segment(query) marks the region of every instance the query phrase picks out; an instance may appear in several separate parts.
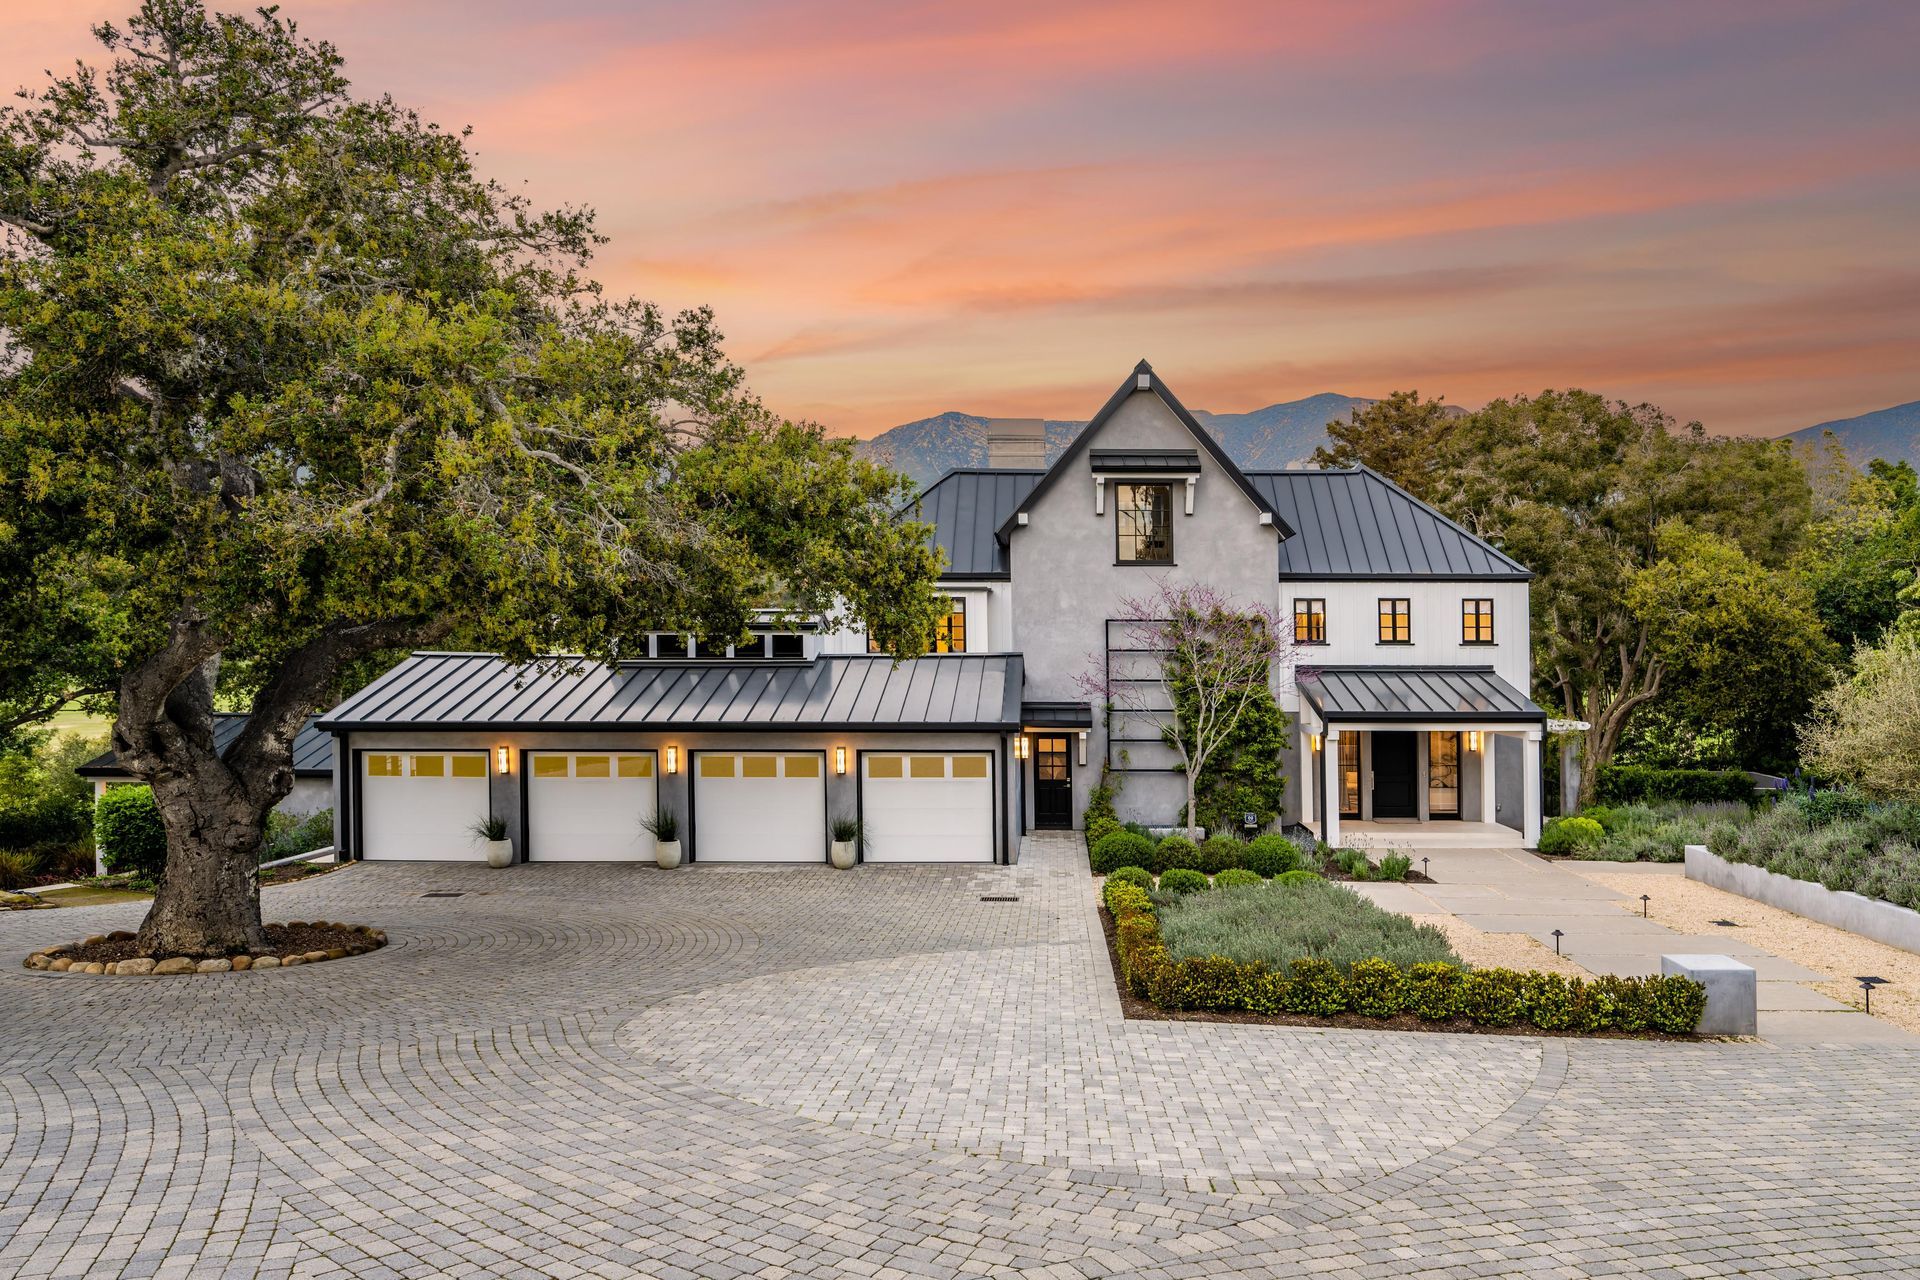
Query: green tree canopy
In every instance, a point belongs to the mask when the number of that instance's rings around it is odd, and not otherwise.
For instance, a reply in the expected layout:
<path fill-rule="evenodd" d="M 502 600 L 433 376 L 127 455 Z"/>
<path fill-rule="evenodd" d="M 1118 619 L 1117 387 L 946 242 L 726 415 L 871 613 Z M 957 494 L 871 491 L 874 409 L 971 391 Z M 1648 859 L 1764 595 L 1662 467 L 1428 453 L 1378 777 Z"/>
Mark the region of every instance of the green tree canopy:
<path fill-rule="evenodd" d="M 1808 765 L 1821 773 L 1856 784 L 1870 796 L 1892 799 L 1920 800 L 1920 754 L 1914 747 L 1920 740 L 1920 636 L 1895 633 L 1880 645 L 1864 647 L 1855 653 L 1853 676 L 1823 693 L 1802 736 L 1802 750 Z"/>
<path fill-rule="evenodd" d="M 1317 466 L 1342 467 L 1364 465 L 1388 477 L 1417 496 L 1427 499 L 1444 480 L 1435 470 L 1442 443 L 1463 415 L 1461 410 L 1445 404 L 1441 398 L 1422 400 L 1417 391 L 1398 391 L 1364 408 L 1350 409 L 1348 422 L 1332 421 L 1325 425 L 1331 445 L 1316 448 L 1312 459 Z"/>
<path fill-rule="evenodd" d="M 169 953 L 223 954 L 258 938 L 252 862 L 269 809 L 291 788 L 291 741 L 304 718 L 375 654 L 454 639 L 521 659 L 561 650 L 614 659 L 651 627 L 738 635 L 756 605 L 856 613 L 890 652 L 924 652 L 942 608 L 932 589 L 938 567 L 921 526 L 894 520 L 909 490 L 813 427 L 777 421 L 746 392 L 709 313 L 606 298 L 584 273 L 599 238 L 586 209 L 540 210 L 476 172 L 465 141 L 387 99 L 352 96 L 338 54 L 274 13 L 211 15 L 195 0 L 150 0 L 122 27 L 97 27 L 106 65 L 78 67 L 0 114 L 0 683 L 0 717 L 83 693 L 116 702 L 115 751 L 153 787 L 169 829 L 171 863 L 142 942 Z M 251 711 L 249 726 L 222 758 L 211 746 L 215 690 Z"/>

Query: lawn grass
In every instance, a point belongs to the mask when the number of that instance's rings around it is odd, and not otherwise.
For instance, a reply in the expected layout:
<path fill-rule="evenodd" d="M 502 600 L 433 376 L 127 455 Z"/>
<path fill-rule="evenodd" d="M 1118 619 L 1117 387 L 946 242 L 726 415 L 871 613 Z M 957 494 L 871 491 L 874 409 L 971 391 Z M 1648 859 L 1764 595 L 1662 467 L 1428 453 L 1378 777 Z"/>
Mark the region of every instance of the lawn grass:
<path fill-rule="evenodd" d="M 153 895 L 123 888 L 82 885 L 74 888 L 35 893 L 39 897 L 51 904 L 61 907 L 94 906 L 125 902 L 150 901 Z"/>
<path fill-rule="evenodd" d="M 1295 884 L 1267 883 L 1255 886 L 1233 886 L 1161 898 L 1158 912 L 1161 934 L 1173 960 L 1214 955 L 1285 971 L 1295 959 L 1315 957 L 1344 969 L 1359 960 L 1377 956 L 1400 966 L 1435 961 L 1466 967 L 1439 929 L 1386 910 L 1341 885 L 1321 880 Z"/>

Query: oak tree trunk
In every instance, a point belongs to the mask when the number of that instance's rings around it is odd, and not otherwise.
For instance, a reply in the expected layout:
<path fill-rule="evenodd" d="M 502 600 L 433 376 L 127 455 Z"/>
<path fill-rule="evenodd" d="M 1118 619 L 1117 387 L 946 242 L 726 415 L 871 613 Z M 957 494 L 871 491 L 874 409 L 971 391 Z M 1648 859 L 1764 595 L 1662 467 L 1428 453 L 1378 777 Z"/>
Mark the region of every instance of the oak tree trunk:
<path fill-rule="evenodd" d="M 152 788 L 167 831 L 168 857 L 152 908 L 139 930 L 138 941 L 143 955 L 214 958 L 257 949 L 263 941 L 257 874 L 259 851 L 265 839 L 267 813 L 220 775 L 204 770 L 191 777 L 175 775 L 156 779 Z"/>

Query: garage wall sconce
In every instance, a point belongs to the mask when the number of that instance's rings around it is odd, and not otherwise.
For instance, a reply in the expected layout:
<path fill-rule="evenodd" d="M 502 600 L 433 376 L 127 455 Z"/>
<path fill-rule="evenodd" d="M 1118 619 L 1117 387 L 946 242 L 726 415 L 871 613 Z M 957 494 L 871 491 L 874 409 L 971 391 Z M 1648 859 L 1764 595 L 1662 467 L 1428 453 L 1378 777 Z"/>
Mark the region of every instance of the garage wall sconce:
<path fill-rule="evenodd" d="M 835 746 L 835 770 L 838 775 L 845 775 L 847 771 L 847 748 L 843 746 Z"/>
<path fill-rule="evenodd" d="M 665 748 L 665 770 L 668 775 L 678 774 L 679 760 L 679 751 L 677 746 L 668 744 Z"/>
<path fill-rule="evenodd" d="M 511 748 L 505 744 L 496 746 L 496 756 L 497 772 L 502 775 L 508 775 L 511 771 Z"/>

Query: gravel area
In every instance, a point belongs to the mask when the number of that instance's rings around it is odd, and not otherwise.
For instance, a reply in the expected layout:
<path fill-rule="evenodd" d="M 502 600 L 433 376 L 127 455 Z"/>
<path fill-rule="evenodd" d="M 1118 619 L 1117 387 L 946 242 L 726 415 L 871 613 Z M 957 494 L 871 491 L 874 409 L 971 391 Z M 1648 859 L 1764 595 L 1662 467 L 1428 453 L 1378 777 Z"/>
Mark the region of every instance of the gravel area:
<path fill-rule="evenodd" d="M 1862 993 L 1853 976 L 1870 973 L 1889 980 L 1874 993 L 1873 1014 L 1908 1031 L 1920 1033 L 1920 956 L 1682 877 L 1662 877 L 1652 895 L 1649 914 L 1654 921 L 1686 934 L 1727 933 L 1833 979 L 1809 985 L 1823 994 L 1859 1009 Z M 1638 908 L 1638 894 L 1649 891 L 1646 875 L 1582 865 L 1567 867 L 1571 871 L 1633 898 L 1622 909 Z M 1729 930 L 1711 923 L 1720 919 L 1734 920 L 1737 928 Z"/>
<path fill-rule="evenodd" d="M 1593 976 L 1589 971 L 1524 933 L 1495 933 L 1481 930 L 1450 914 L 1409 914 L 1416 923 L 1432 925 L 1442 931 L 1455 951 L 1469 965 L 1476 968 L 1502 967 L 1522 971 L 1535 970 L 1582 978 Z"/>

